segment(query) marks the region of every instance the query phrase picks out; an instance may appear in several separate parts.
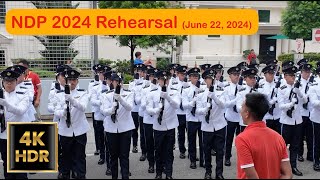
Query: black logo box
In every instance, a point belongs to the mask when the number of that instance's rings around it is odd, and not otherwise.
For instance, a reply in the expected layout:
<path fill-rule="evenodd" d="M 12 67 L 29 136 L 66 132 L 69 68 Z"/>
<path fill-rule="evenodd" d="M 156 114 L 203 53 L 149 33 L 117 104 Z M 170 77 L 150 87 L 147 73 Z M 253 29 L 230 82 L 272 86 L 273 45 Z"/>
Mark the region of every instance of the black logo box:
<path fill-rule="evenodd" d="M 58 172 L 58 132 L 57 123 L 53 122 L 8 122 L 7 133 L 8 137 L 7 146 L 7 158 L 8 156 L 7 165 L 7 169 L 8 173 L 15 173 L 38 172 L 43 172 L 47 173 L 54 172 Z M 19 150 L 19 154 L 22 154 L 23 150 L 36 150 L 39 154 L 39 150 L 48 150 L 49 154 L 48 158 L 49 162 L 22 162 L 22 158 L 19 159 L 19 162 L 15 162 L 16 156 L 15 154 L 16 150 Z M 33 132 L 37 132 L 38 135 L 41 131 L 45 131 L 40 140 L 46 145 L 41 147 L 38 143 L 37 146 L 33 146 L 32 143 L 28 146 L 24 143 L 20 145 L 19 141 L 26 131 L 30 131 L 30 140 L 33 140 Z M 26 154 L 28 159 L 28 151 Z M 32 157 L 36 156 L 33 153 Z"/>

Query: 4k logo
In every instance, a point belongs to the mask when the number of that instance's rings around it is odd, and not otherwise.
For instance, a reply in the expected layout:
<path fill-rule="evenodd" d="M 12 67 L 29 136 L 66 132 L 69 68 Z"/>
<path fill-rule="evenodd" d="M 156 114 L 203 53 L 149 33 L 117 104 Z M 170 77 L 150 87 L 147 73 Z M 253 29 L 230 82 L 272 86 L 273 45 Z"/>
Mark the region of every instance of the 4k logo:
<path fill-rule="evenodd" d="M 58 146 L 57 142 L 58 138 L 57 129 L 57 123 L 46 123 L 40 122 L 38 123 L 8 123 L 8 163 L 7 169 L 9 173 L 18 172 L 57 172 L 58 152 L 57 148 Z"/>

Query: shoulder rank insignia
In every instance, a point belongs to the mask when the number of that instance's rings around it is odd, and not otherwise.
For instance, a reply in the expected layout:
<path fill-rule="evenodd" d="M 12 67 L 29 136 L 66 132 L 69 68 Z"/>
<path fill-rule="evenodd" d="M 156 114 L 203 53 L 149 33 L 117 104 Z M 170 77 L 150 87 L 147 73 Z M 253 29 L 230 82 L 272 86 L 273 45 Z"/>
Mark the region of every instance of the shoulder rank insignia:
<path fill-rule="evenodd" d="M 105 89 L 100 92 L 103 93 L 104 93 L 108 91 L 109 90 Z"/>
<path fill-rule="evenodd" d="M 15 92 L 18 94 L 25 94 L 25 92 L 17 91 Z"/>
<path fill-rule="evenodd" d="M 89 81 L 92 83 L 95 81 L 93 80 Z"/>
<path fill-rule="evenodd" d="M 245 86 L 244 88 L 242 88 L 238 91 L 241 92 L 243 91 L 246 90 Z"/>
<path fill-rule="evenodd" d="M 149 92 L 157 91 L 159 89 L 153 89 Z"/>
<path fill-rule="evenodd" d="M 288 87 L 285 85 L 284 85 L 279 88 L 282 90 L 286 88 Z"/>
<path fill-rule="evenodd" d="M 142 82 L 137 84 L 135 85 L 137 86 L 144 84 Z"/>
<path fill-rule="evenodd" d="M 142 88 L 145 89 L 151 86 L 149 85 Z"/>
<path fill-rule="evenodd" d="M 19 87 L 22 89 L 27 89 L 27 87 L 21 86 Z"/>
<path fill-rule="evenodd" d="M 77 91 L 87 91 L 84 89 L 77 89 Z"/>
<path fill-rule="evenodd" d="M 54 90 L 54 88 L 49 89 L 52 90 Z"/>
<path fill-rule="evenodd" d="M 205 92 L 206 91 L 202 89 L 202 90 L 199 91 L 198 94 Z"/>
<path fill-rule="evenodd" d="M 96 86 L 100 84 L 95 84 L 92 86 Z"/>
<path fill-rule="evenodd" d="M 221 88 L 223 87 L 217 86 L 216 90 L 219 91 L 223 91 L 225 89 Z"/>
<path fill-rule="evenodd" d="M 169 88 L 172 90 L 176 90 L 177 91 L 179 89 L 173 88 Z"/>
<path fill-rule="evenodd" d="M 224 86 L 226 87 L 230 86 L 230 84 L 229 82 L 227 85 Z"/>
<path fill-rule="evenodd" d="M 65 90 L 61 90 L 57 91 L 57 93 L 65 92 L 63 91 Z"/>
<path fill-rule="evenodd" d="M 111 90 L 110 90 L 105 93 L 108 94 L 115 91 L 113 90 L 115 89 Z"/>
<path fill-rule="evenodd" d="M 318 83 L 311 83 L 310 86 L 314 86 L 318 85 Z"/>
<path fill-rule="evenodd" d="M 123 91 L 132 92 L 128 89 L 123 89 Z"/>
<path fill-rule="evenodd" d="M 178 84 L 178 82 L 172 82 L 172 85 L 174 85 Z"/>
<path fill-rule="evenodd" d="M 32 85 L 32 83 L 25 83 L 25 85 Z"/>
<path fill-rule="evenodd" d="M 185 87 L 182 88 L 185 89 L 190 88 L 190 86 L 189 86 Z"/>
<path fill-rule="evenodd" d="M 22 82 L 30 82 L 30 80 L 25 80 Z M 53 82 L 55 82 L 54 80 Z"/>

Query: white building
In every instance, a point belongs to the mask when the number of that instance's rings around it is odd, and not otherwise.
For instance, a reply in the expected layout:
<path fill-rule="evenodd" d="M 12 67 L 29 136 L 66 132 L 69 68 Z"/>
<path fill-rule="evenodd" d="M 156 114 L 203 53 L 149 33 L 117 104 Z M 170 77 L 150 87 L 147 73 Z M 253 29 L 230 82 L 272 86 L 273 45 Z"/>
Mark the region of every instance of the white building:
<path fill-rule="evenodd" d="M 282 53 L 288 53 L 296 49 L 295 40 L 266 40 L 266 38 L 274 35 L 281 34 L 280 27 L 281 12 L 287 5 L 286 1 L 228 1 L 182 1 L 182 4 L 191 9 L 195 8 L 200 9 L 207 8 L 252 8 L 258 11 L 260 18 L 259 29 L 257 33 L 253 35 L 238 35 L 234 36 L 230 35 L 194 35 L 188 36 L 188 41 L 184 42 L 178 53 L 179 54 L 178 61 L 182 64 L 187 64 L 192 67 L 195 64 L 210 63 L 212 64 L 220 62 L 227 67 L 234 65 L 242 61 L 242 51 L 249 49 L 254 49 L 257 54 L 264 55 L 269 54 L 270 58 L 276 58 Z M 0 1 L 0 66 L 6 62 L 6 65 L 11 65 L 11 59 L 21 58 L 34 59 L 41 58 L 39 51 L 45 48 L 37 39 L 32 36 L 13 36 L 6 32 L 4 21 L 4 15 L 8 10 L 16 8 L 36 8 L 28 1 Z M 98 58 L 117 60 L 130 59 L 130 49 L 127 47 L 119 47 L 117 41 L 107 36 L 98 36 Z M 72 43 L 72 47 L 80 52 L 75 58 L 76 60 L 87 59 L 93 59 L 93 36 L 81 36 Z M 136 49 L 136 51 L 141 51 L 144 59 L 150 58 L 155 61 L 158 58 L 171 58 L 170 54 L 162 53 L 153 48 L 147 49 Z M 319 45 L 306 42 L 306 52 L 320 52 Z M 80 3 L 79 8 L 92 8 L 94 4 L 90 1 L 73 1 L 73 4 Z"/>

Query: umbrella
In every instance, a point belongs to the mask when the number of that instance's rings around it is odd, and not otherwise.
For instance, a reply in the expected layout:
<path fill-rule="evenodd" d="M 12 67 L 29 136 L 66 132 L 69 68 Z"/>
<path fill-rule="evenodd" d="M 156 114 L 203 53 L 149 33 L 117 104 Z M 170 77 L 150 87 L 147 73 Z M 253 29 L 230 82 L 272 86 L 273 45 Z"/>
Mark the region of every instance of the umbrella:
<path fill-rule="evenodd" d="M 288 39 L 290 38 L 286 36 L 281 34 L 280 34 L 266 38 L 267 39 Z"/>

